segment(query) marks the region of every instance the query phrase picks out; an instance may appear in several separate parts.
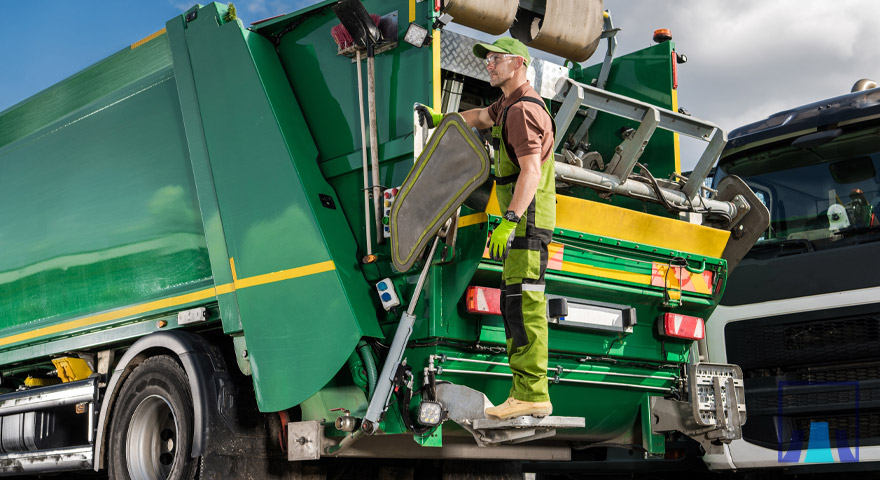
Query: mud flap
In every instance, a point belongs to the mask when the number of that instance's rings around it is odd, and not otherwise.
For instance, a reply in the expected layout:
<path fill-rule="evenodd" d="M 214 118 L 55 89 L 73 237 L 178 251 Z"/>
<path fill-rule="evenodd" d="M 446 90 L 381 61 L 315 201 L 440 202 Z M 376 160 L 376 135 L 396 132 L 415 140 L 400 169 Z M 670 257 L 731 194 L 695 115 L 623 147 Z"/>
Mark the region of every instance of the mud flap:
<path fill-rule="evenodd" d="M 409 270 L 420 256 L 428 243 L 465 200 L 488 179 L 490 161 L 482 143 L 459 114 L 447 114 L 439 124 L 401 187 L 390 214 L 392 263 L 401 272 Z"/>

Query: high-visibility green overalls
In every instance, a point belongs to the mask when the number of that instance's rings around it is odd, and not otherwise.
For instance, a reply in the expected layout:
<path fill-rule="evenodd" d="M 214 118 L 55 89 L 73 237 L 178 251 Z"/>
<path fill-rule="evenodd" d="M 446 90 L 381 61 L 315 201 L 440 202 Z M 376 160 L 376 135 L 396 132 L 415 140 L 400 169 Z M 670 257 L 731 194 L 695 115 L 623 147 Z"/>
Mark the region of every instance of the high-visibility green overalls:
<path fill-rule="evenodd" d="M 554 159 L 551 152 L 550 157 L 543 161 L 540 181 L 534 198 L 516 226 L 514 237 L 503 266 L 501 293 L 501 308 L 505 328 L 510 368 L 513 374 L 513 383 L 510 396 L 520 401 L 541 402 L 549 400 L 547 373 L 548 355 L 548 324 L 546 316 L 546 298 L 544 292 L 544 275 L 548 260 L 548 246 L 551 240 L 556 218 L 555 177 Z M 507 211 L 511 201 L 520 169 L 508 156 L 503 138 L 503 127 L 510 107 L 521 101 L 537 103 L 546 109 L 543 101 L 530 97 L 522 97 L 502 112 L 500 125 L 493 126 L 492 133 L 495 150 L 496 193 L 501 213 Z"/>

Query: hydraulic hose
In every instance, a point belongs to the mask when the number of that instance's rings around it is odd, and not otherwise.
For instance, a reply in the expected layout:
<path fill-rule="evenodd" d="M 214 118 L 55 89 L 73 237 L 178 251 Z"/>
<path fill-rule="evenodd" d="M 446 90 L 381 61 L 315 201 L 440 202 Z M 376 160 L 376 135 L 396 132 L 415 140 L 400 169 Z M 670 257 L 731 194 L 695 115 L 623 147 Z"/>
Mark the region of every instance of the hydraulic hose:
<path fill-rule="evenodd" d="M 358 344 L 357 349 L 360 355 L 366 371 L 368 382 L 368 399 L 372 399 L 377 382 L 378 374 L 374 359 L 372 355 L 372 352 L 368 344 L 362 339 Z"/>

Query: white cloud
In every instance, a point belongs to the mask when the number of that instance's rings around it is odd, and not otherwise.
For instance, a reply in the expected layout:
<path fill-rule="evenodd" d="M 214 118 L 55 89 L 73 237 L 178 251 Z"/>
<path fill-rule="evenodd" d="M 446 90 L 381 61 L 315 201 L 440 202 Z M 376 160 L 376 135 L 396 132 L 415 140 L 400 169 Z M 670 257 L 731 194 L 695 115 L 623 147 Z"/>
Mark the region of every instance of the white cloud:
<path fill-rule="evenodd" d="M 317 3 L 317 0 L 242 0 L 244 1 L 234 2 L 240 12 L 248 14 L 248 21 L 256 21 L 265 18 L 290 13 L 306 6 Z"/>
<path fill-rule="evenodd" d="M 248 12 L 256 14 L 264 14 L 268 12 L 265 0 L 251 0 L 244 3 Z"/>
<path fill-rule="evenodd" d="M 168 0 L 169 5 L 170 5 L 181 12 L 184 12 L 196 4 L 192 1 L 182 0 Z"/>
<path fill-rule="evenodd" d="M 679 104 L 693 114 L 729 130 L 796 106 L 847 93 L 854 82 L 861 78 L 880 79 L 880 30 L 875 25 L 880 15 L 880 1 L 850 0 L 805 2 L 801 0 L 739 0 L 734 2 L 722 0 L 690 0 L 658 2 L 654 0 L 605 0 L 605 8 L 610 9 L 617 27 L 624 28 L 618 37 L 621 55 L 650 45 L 652 33 L 657 28 L 671 28 L 678 52 L 688 55 L 689 62 L 679 68 Z M 692 163 L 683 158 L 683 168 L 693 167 Z"/>

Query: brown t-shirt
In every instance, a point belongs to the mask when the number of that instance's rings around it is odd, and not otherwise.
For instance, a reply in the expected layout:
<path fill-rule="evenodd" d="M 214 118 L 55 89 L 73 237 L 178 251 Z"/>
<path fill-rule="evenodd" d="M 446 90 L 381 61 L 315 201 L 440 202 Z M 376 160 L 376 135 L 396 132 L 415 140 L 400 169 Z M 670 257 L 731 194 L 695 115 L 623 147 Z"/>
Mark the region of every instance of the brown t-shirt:
<path fill-rule="evenodd" d="M 549 115 L 543 107 L 535 103 L 525 101 L 517 103 L 509 109 L 507 115 L 504 126 L 507 152 L 514 164 L 519 165 L 517 158 L 524 155 L 539 154 L 543 164 L 553 150 L 553 125 Z M 543 101 L 527 80 L 508 97 L 503 96 L 487 108 L 487 112 L 496 126 L 502 121 L 504 109 L 523 96 L 529 96 Z"/>

